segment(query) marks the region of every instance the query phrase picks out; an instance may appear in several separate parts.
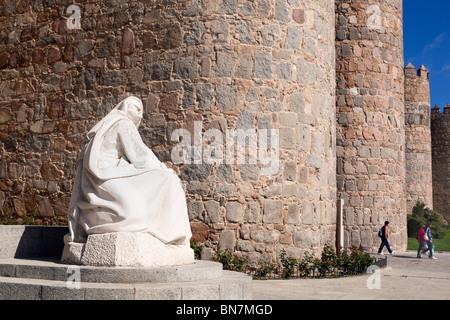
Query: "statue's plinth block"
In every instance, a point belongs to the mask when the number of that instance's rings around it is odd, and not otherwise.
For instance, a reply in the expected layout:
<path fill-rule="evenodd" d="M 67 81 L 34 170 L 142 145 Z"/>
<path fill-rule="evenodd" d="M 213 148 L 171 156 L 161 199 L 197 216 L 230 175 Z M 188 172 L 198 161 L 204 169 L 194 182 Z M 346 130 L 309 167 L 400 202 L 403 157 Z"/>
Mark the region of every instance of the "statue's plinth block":
<path fill-rule="evenodd" d="M 108 233 L 88 236 L 86 243 L 66 242 L 61 260 L 62 263 L 98 266 L 112 266 L 158 267 L 189 264 L 194 263 L 194 254 L 189 245 L 168 245 L 147 233 L 137 233 L 120 232 L 116 233 Z"/>

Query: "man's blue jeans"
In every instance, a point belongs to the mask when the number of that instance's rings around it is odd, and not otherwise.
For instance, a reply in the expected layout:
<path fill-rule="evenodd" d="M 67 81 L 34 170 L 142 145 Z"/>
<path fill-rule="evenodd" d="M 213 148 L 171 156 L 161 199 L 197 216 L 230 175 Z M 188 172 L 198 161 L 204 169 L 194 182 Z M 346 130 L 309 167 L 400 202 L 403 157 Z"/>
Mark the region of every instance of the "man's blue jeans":
<path fill-rule="evenodd" d="M 433 257 L 434 253 L 433 248 L 433 243 L 429 240 L 426 241 L 428 247 L 427 249 L 422 252 L 423 253 L 427 253 L 425 252 L 430 251 L 429 257 Z"/>
<path fill-rule="evenodd" d="M 385 239 L 382 239 L 382 242 L 378 251 L 378 253 L 382 253 L 382 251 L 384 247 L 385 245 L 386 247 L 390 254 L 391 252 L 392 254 L 392 250 L 391 249 L 388 241 L 386 237 Z"/>

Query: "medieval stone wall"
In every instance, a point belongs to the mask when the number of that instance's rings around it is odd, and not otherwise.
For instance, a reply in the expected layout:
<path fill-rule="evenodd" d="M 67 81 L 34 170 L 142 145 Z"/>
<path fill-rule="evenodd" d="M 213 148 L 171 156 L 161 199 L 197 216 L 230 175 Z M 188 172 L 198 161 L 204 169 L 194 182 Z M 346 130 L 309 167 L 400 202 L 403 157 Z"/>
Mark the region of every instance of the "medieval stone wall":
<path fill-rule="evenodd" d="M 0 192 L 1 220 L 24 223 L 55 224 L 66 218 L 80 143 L 88 130 L 126 96 L 134 95 L 144 100 L 145 110 L 140 132 L 144 141 L 160 159 L 179 174 L 185 187 L 194 242 L 202 243 L 205 259 L 219 249 L 230 250 L 254 263 L 261 259 L 275 259 L 284 248 L 290 256 L 299 257 L 306 251 L 318 253 L 325 244 L 335 245 L 336 198 L 344 200 L 345 245 L 372 249 L 378 246 L 377 230 L 386 219 L 391 222 L 391 243 L 396 250 L 406 249 L 406 214 L 418 197 L 444 215 L 449 212 L 449 106 L 442 114 L 436 109 L 431 116 L 433 171 L 433 196 L 430 191 L 429 85 L 425 69 L 403 68 L 402 1 L 301 0 L 109 0 L 105 1 L 89 0 L 0 0 Z"/>
<path fill-rule="evenodd" d="M 433 209 L 440 214 L 450 223 L 450 198 L 449 194 L 450 186 L 450 111 L 450 105 L 446 105 L 442 113 L 436 105 L 432 108 L 431 115 L 432 150 L 432 166 L 433 188 Z"/>
<path fill-rule="evenodd" d="M 275 258 L 283 247 L 293 256 L 300 256 L 304 250 L 320 251 L 324 244 L 334 242 L 335 214 L 335 94 L 334 1 L 262 0 L 249 1 L 225 0 L 200 1 L 148 0 L 69 1 L 61 0 L 27 1 L 1 0 L 0 5 L 0 132 L 1 150 L 0 173 L 0 205 L 12 220 L 42 224 L 54 223 L 66 216 L 80 143 L 87 131 L 124 97 L 136 94 L 145 104 L 144 120 L 140 131 L 144 141 L 159 158 L 177 171 L 185 186 L 194 240 L 206 245 L 205 256 L 218 249 L 230 249 L 254 262 L 262 258 Z"/>
<path fill-rule="evenodd" d="M 336 64 L 337 90 L 337 177 L 338 197 L 344 200 L 344 223 L 346 230 L 344 236 L 346 246 L 353 246 L 371 249 L 379 246 L 379 239 L 376 232 L 385 220 L 389 220 L 391 228 L 390 242 L 395 250 L 405 249 L 407 237 L 406 231 L 405 164 L 405 136 L 402 11 L 402 0 L 388 1 L 357 1 L 343 0 L 336 2 L 336 42 L 337 60 Z"/>
<path fill-rule="evenodd" d="M 429 74 L 427 69 L 422 65 L 417 71 L 412 64 L 408 64 L 405 69 L 405 141 L 406 163 L 406 179 L 407 213 L 411 213 L 413 208 L 417 201 L 423 201 L 429 208 L 433 208 L 432 164 L 431 150 L 430 99 Z"/>
<path fill-rule="evenodd" d="M 319 251 L 327 243 L 334 244 L 335 204 L 335 163 L 334 40 L 333 1 L 273 1 L 261 0 L 256 2 L 238 1 L 223 1 L 193 2 L 185 7 L 178 7 L 175 16 L 168 16 L 167 12 L 173 12 L 173 5 L 167 4 L 160 7 L 165 24 L 157 20 L 149 26 L 157 44 L 163 42 L 165 29 L 172 25 L 175 35 L 182 34 L 170 48 L 156 47 L 147 66 L 153 72 L 147 83 L 153 85 L 171 86 L 169 100 L 156 90 L 151 94 L 155 103 L 149 111 L 150 118 L 166 118 L 174 128 L 184 127 L 189 133 L 188 139 L 195 148 L 187 155 L 188 161 L 180 164 L 180 176 L 186 183 L 189 213 L 196 240 L 205 245 L 203 252 L 205 256 L 218 249 L 233 251 L 255 263 L 260 259 L 275 259 L 281 249 L 286 249 L 291 256 L 299 257 L 305 249 Z M 267 138 L 269 150 L 276 153 L 275 161 L 269 161 L 271 155 L 266 155 L 267 148 L 261 145 L 261 138 Z M 211 157 L 210 147 L 217 150 L 217 144 L 224 147 L 222 155 Z M 170 149 L 170 143 L 163 143 L 163 149 Z M 161 77 L 158 71 L 162 69 L 168 71 Z"/>

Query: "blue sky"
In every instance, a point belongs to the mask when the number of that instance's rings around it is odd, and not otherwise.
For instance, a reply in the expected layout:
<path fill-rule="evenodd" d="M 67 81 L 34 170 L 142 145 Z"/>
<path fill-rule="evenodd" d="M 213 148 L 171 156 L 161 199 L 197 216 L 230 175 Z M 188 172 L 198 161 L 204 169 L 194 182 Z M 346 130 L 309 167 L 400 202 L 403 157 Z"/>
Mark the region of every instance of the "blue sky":
<path fill-rule="evenodd" d="M 412 0 L 403 0 L 404 12 L 404 51 L 405 65 L 410 62 L 417 68 L 422 64 L 429 70 L 430 74 L 431 106 L 437 105 L 442 109 L 447 103 L 450 104 L 450 0 L 434 0 L 430 1 Z"/>

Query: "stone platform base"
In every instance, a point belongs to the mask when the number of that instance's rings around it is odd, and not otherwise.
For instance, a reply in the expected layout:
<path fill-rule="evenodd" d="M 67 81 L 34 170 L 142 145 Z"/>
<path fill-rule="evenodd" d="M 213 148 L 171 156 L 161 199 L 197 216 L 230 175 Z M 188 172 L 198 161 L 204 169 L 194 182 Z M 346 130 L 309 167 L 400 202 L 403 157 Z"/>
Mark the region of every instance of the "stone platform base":
<path fill-rule="evenodd" d="M 166 266 L 190 264 L 194 262 L 194 253 L 189 244 L 185 245 L 167 245 L 149 234 L 145 233 L 137 233 L 119 232 L 117 233 L 108 233 L 88 236 L 86 243 L 81 243 L 67 242 L 64 247 L 61 259 L 61 263 L 72 264 L 77 264 L 97 266 L 123 266 L 146 267 L 162 267 Z"/>
<path fill-rule="evenodd" d="M 52 260 L 2 259 L 0 263 L 0 300 L 155 300 L 234 300 L 251 299 L 251 277 L 244 274 L 222 270 L 222 265 L 216 262 L 196 260 L 191 264 L 178 266 L 151 268 L 147 267 L 113 267 L 79 266 L 63 264 Z"/>

